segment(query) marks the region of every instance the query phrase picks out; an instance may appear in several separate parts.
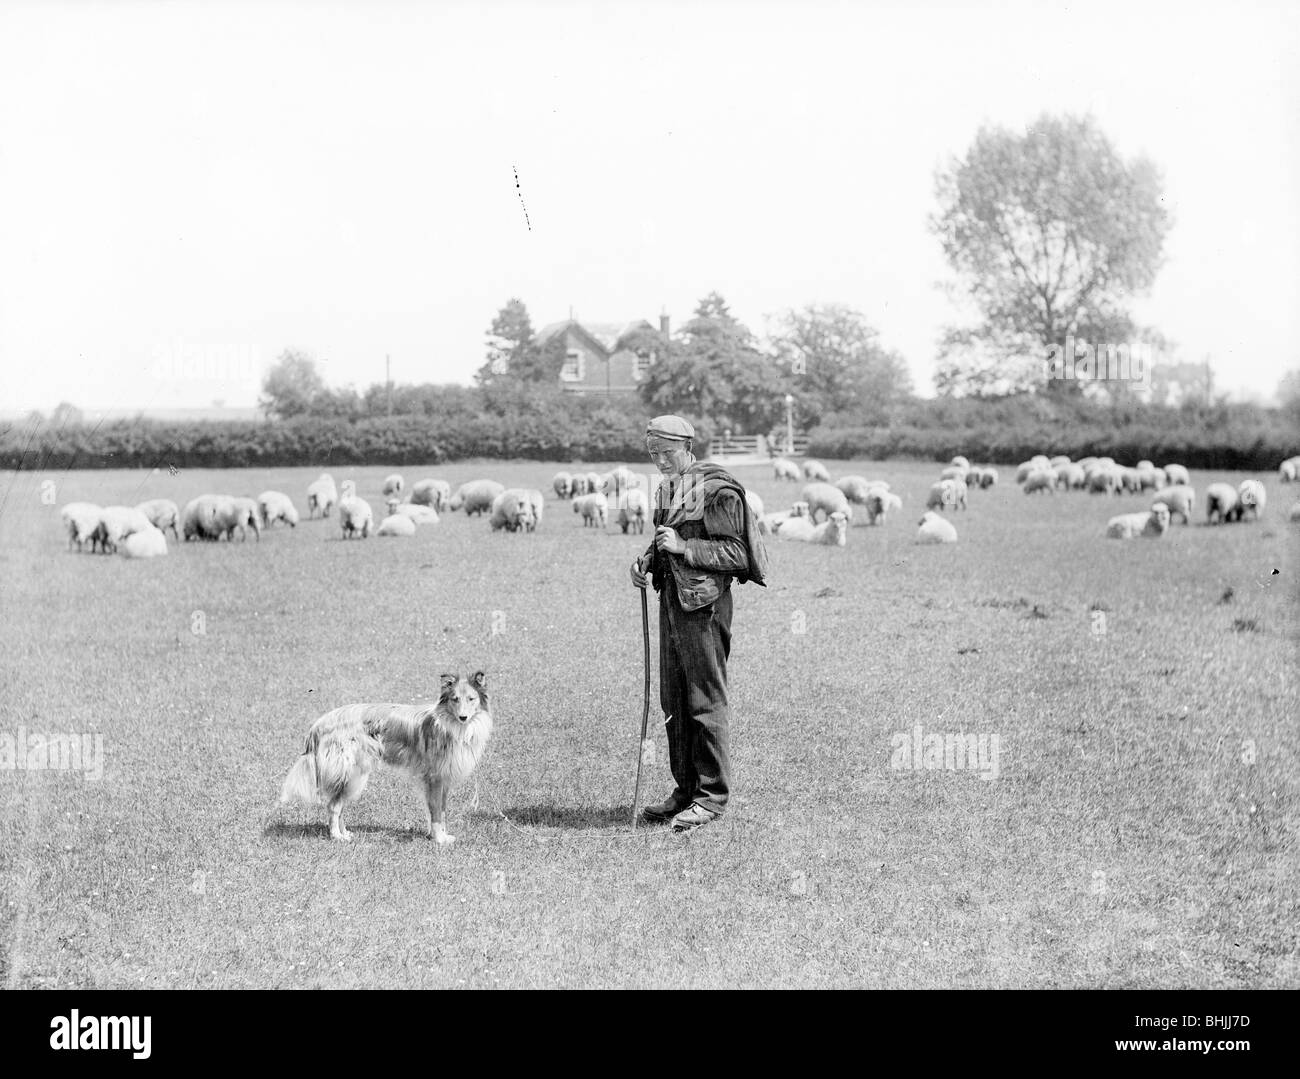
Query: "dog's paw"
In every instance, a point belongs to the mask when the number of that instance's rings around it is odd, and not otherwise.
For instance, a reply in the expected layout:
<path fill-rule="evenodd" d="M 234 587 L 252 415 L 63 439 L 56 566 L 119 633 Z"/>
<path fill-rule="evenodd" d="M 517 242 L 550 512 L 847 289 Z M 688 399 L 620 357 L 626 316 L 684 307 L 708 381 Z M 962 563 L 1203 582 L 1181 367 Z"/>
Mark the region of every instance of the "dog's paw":
<path fill-rule="evenodd" d="M 332 834 L 331 838 L 337 842 L 351 842 L 353 839 L 353 834 L 349 831 L 343 830 L 336 834 Z"/>
<path fill-rule="evenodd" d="M 455 836 L 443 832 L 439 832 L 432 837 L 439 846 L 449 846 L 455 843 Z"/>

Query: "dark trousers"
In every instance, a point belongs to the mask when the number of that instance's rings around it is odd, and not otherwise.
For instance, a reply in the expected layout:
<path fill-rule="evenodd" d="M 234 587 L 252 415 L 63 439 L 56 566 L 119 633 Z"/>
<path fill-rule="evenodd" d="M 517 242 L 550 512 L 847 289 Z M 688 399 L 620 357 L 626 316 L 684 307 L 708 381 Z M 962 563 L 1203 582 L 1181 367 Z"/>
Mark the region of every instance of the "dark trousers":
<path fill-rule="evenodd" d="M 730 712 L 727 696 L 726 664 L 731 640 L 732 597 L 729 588 L 715 603 L 695 612 L 682 611 L 671 578 L 660 592 L 660 699 L 666 722 L 671 770 L 676 784 L 672 799 L 684 808 L 694 802 L 719 815 L 725 810 L 730 788 L 729 728 Z"/>

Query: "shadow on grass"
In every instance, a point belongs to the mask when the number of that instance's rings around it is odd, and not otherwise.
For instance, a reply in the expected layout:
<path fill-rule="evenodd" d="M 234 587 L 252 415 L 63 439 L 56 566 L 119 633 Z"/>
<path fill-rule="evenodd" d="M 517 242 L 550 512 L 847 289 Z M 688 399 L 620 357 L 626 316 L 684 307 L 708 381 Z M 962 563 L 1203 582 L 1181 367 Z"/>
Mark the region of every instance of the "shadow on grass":
<path fill-rule="evenodd" d="M 263 836 L 269 838 L 330 841 L 329 822 L 311 823 L 295 823 L 277 822 L 268 824 L 264 827 Z M 428 840 L 429 838 L 423 826 L 416 828 L 395 828 L 372 824 L 345 822 L 347 829 L 350 833 L 385 835 L 398 840 Z"/>
<path fill-rule="evenodd" d="M 506 806 L 502 811 L 509 821 L 521 827 L 548 827 L 580 830 L 589 829 L 603 829 L 631 825 L 631 805 L 610 807 L 588 806 L 573 807 L 550 804 Z M 480 809 L 471 811 L 467 815 L 470 820 L 500 820 L 500 814 L 490 810 Z"/>

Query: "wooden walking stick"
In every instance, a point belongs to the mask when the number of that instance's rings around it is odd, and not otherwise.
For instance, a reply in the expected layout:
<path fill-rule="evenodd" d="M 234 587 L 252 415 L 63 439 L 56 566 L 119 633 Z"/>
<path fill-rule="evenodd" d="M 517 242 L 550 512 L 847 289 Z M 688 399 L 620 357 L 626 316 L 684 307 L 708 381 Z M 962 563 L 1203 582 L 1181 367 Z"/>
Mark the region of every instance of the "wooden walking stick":
<path fill-rule="evenodd" d="M 644 650 L 644 702 L 637 756 L 638 758 L 636 780 L 632 810 L 632 831 L 636 829 L 644 750 L 650 705 L 650 649 L 646 587 L 641 587 L 640 592 Z"/>

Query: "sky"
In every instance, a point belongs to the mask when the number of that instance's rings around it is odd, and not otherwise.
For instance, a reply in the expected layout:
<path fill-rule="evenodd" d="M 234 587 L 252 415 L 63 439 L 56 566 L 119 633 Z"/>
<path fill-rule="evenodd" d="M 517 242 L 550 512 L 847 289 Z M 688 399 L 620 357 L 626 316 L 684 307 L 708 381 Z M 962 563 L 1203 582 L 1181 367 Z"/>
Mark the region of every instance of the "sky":
<path fill-rule="evenodd" d="M 982 124 L 1022 131 L 1041 112 L 1091 114 L 1125 157 L 1147 156 L 1160 169 L 1174 221 L 1154 287 L 1133 311 L 1178 345 L 1175 358 L 1212 362 L 1220 389 L 1265 402 L 1300 357 L 1300 9 L 1293 2 L 1179 3 L 693 2 L 263 3 L 0 3 L 0 411 L 49 409 L 64 399 L 88 410 L 255 405 L 264 368 L 287 347 L 312 353 L 331 386 L 382 383 L 388 356 L 395 382 L 469 382 L 484 359 L 486 329 L 508 298 L 522 298 L 536 327 L 569 317 L 605 323 L 668 315 L 677 326 L 713 290 L 759 335 L 779 312 L 817 302 L 854 306 L 907 361 L 918 392 L 931 394 L 936 343 L 945 325 L 966 318 L 940 286 L 953 279 L 927 221 L 936 208 L 934 173 L 965 153 Z"/>

